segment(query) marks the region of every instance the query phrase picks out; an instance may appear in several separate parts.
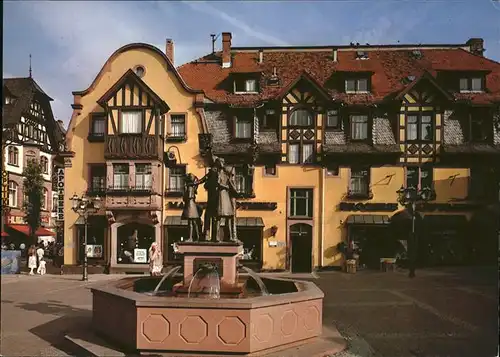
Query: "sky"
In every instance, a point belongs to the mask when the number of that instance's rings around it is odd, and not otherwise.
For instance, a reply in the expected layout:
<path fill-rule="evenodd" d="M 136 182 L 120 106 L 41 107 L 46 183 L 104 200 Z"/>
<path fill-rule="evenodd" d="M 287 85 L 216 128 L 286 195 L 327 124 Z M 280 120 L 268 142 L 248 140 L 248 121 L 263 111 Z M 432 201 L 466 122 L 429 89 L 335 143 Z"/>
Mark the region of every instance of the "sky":
<path fill-rule="evenodd" d="M 211 33 L 232 32 L 232 46 L 327 45 L 344 45 L 353 42 L 376 44 L 417 43 L 465 43 L 469 38 L 480 37 L 485 40 L 486 56 L 500 62 L 500 0 L 353 0 L 309 1 L 167 1 L 152 2 L 146 1 L 3 1 L 3 77 L 27 77 L 29 73 L 29 55 L 32 55 L 32 76 L 53 100 L 52 106 L 56 119 L 68 123 L 72 113 L 73 91 L 87 89 L 113 51 L 128 43 L 141 42 L 152 44 L 164 51 L 166 38 L 174 39 L 174 63 L 178 66 L 211 52 Z M 221 49 L 221 37 L 218 38 L 215 50 Z"/>

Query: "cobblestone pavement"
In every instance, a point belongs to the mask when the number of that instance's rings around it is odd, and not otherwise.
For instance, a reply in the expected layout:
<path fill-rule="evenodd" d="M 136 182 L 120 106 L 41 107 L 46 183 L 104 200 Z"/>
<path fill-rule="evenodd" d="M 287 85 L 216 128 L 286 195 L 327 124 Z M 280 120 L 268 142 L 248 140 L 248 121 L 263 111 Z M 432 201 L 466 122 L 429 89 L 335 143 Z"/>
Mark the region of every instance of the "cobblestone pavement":
<path fill-rule="evenodd" d="M 498 270 L 494 268 L 446 268 L 417 271 L 416 279 L 409 279 L 404 271 L 391 272 L 361 271 L 356 274 L 347 274 L 339 272 L 320 272 L 317 277 L 304 275 L 299 278 L 314 281 L 325 293 L 323 320 L 325 324 L 336 326 L 349 343 L 349 350 L 334 357 L 489 357 L 498 355 Z M 1 355 L 6 356 L 68 356 L 73 351 L 63 337 L 69 332 L 89 328 L 91 316 L 91 294 L 89 288 L 123 277 L 123 275 L 90 275 L 90 282 L 82 282 L 77 275 L 55 275 L 35 276 L 20 275 L 16 276 L 2 276 L 1 310 Z"/>

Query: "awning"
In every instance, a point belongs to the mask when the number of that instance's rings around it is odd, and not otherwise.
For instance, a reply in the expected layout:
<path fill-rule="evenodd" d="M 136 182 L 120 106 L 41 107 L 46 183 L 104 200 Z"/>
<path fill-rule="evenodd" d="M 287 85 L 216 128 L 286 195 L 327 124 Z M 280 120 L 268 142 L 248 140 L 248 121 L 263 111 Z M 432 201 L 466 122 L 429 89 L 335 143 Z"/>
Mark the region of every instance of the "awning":
<path fill-rule="evenodd" d="M 387 215 L 349 215 L 346 222 L 349 225 L 385 225 L 389 224 L 389 216 Z"/>
<path fill-rule="evenodd" d="M 94 216 L 89 216 L 88 218 L 88 222 L 91 226 L 92 224 L 99 225 L 107 225 L 107 220 L 106 216 L 102 215 L 96 215 Z M 84 217 L 81 216 L 76 220 L 75 225 L 84 225 L 85 223 Z"/>
<path fill-rule="evenodd" d="M 265 227 L 264 223 L 261 217 L 236 217 L 236 223 L 237 227 Z M 164 225 L 169 226 L 187 226 L 188 223 L 187 220 L 181 219 L 181 216 L 166 216 L 164 223 Z M 221 227 L 225 225 L 224 219 L 221 223 Z"/>
<path fill-rule="evenodd" d="M 15 230 L 28 236 L 30 235 L 30 228 L 28 225 L 18 224 L 12 224 L 7 226 Z M 57 234 L 40 226 L 35 233 L 35 236 L 54 236 Z"/>

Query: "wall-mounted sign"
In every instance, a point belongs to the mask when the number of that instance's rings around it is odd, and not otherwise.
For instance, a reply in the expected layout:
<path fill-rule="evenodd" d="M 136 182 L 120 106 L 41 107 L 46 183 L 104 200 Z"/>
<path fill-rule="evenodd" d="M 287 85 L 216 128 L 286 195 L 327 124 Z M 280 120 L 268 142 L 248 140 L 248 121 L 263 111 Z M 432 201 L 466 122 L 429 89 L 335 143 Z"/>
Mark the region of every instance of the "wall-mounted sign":
<path fill-rule="evenodd" d="M 8 207 L 8 199 L 9 193 L 8 189 L 9 173 L 4 169 L 3 168 L 2 175 L 2 207 Z"/>
<path fill-rule="evenodd" d="M 268 241 L 268 246 L 271 247 L 284 247 L 286 246 L 286 242 L 282 241 L 270 241 L 272 240 Z"/>
<path fill-rule="evenodd" d="M 63 168 L 58 168 L 57 171 L 57 195 L 58 193 L 57 215 L 56 220 L 59 221 L 64 221 L 64 198 L 65 176 L 65 169 Z"/>
<path fill-rule="evenodd" d="M 277 202 L 261 202 L 241 201 L 237 201 L 237 210 L 245 210 L 268 211 L 273 211 L 277 209 Z M 183 201 L 168 201 L 166 204 L 166 209 L 179 210 L 183 209 L 184 205 Z M 205 209 L 208 203 L 205 202 L 198 202 L 196 203 Z"/>
<path fill-rule="evenodd" d="M 341 202 L 338 207 L 340 211 L 373 211 L 392 212 L 398 209 L 398 203 L 365 203 L 357 202 L 359 203 L 351 202 Z"/>

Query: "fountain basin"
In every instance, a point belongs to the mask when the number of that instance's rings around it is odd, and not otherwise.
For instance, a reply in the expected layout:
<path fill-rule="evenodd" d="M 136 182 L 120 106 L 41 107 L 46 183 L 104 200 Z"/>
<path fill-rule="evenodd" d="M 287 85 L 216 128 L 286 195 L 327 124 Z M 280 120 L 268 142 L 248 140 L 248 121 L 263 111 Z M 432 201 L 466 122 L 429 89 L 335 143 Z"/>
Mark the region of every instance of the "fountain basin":
<path fill-rule="evenodd" d="M 301 342 L 305 343 L 321 335 L 322 331 L 322 305 L 324 294 L 315 284 L 311 282 L 272 278 L 262 278 L 271 295 L 263 296 L 251 296 L 240 299 L 223 298 L 214 300 L 182 297 L 151 296 L 140 292 L 142 285 L 154 285 L 158 278 L 139 277 L 141 278 L 127 278 L 106 286 L 92 288 L 93 298 L 93 327 L 96 332 L 126 349 L 136 351 L 170 351 L 180 353 L 200 352 L 249 354 L 270 349 L 274 351 L 281 348 L 286 348 Z"/>

